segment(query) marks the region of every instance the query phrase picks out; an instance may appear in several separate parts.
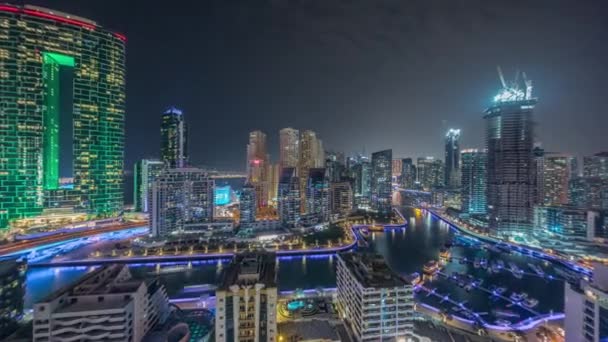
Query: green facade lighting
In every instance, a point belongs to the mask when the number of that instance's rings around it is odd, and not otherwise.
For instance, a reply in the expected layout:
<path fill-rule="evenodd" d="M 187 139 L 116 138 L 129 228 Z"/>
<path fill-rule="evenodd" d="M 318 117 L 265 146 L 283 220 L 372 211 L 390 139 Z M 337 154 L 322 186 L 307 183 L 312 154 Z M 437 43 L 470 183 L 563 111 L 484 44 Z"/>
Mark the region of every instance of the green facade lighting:
<path fill-rule="evenodd" d="M 58 53 L 50 52 L 42 52 L 42 58 L 43 64 L 42 68 L 43 72 L 42 76 L 44 85 L 44 93 L 43 122 L 44 126 L 43 139 L 43 186 L 44 190 L 55 190 L 59 188 L 59 168 L 60 148 L 59 144 L 60 106 L 60 80 L 59 73 L 61 67 L 75 67 L 75 60 L 73 57 Z"/>
<path fill-rule="evenodd" d="M 75 65 L 75 61 L 74 57 L 63 54 L 52 52 L 44 52 L 42 53 L 43 59 L 43 63 L 46 64 L 57 64 L 61 66 L 74 67 Z"/>
<path fill-rule="evenodd" d="M 40 215 L 43 211 L 46 195 L 58 191 L 62 150 L 71 146 L 60 146 L 62 129 L 60 101 L 61 75 L 61 68 L 71 68 L 73 72 L 73 89 L 70 126 L 74 185 L 69 195 L 78 210 L 86 210 L 92 217 L 115 216 L 123 210 L 124 127 L 125 107 L 125 42 L 118 36 L 99 27 L 49 19 L 21 11 L 19 6 L 10 10 L 0 10 L 0 35 L 8 38 L 0 40 L 0 107 L 0 140 L 2 144 L 0 151 L 0 229 L 8 227 L 12 220 Z"/>

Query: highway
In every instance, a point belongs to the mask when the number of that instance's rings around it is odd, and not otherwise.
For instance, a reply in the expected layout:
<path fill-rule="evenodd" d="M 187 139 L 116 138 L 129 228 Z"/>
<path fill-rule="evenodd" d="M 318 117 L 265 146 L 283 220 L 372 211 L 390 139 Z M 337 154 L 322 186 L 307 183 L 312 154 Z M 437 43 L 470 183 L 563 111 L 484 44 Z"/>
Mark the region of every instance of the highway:
<path fill-rule="evenodd" d="M 5 244 L 0 246 L 0 256 L 5 256 L 17 252 L 44 245 L 75 239 L 97 235 L 99 234 L 146 226 L 148 222 L 138 222 L 134 223 L 127 223 L 101 227 L 93 228 L 89 230 L 76 232 L 72 233 L 68 232 L 58 234 L 33 240 L 26 240 Z"/>

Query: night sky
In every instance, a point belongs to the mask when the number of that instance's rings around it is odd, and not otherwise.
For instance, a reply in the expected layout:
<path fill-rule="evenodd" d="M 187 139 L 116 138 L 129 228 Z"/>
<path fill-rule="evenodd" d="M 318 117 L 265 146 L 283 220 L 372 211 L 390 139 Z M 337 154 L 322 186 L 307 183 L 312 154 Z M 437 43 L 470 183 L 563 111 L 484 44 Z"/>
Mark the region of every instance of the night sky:
<path fill-rule="evenodd" d="M 317 131 L 327 148 L 351 153 L 392 148 L 394 157 L 442 156 L 444 131 L 453 127 L 462 129 L 462 147 L 483 147 L 484 126 L 482 112 L 500 87 L 495 65 L 501 65 L 509 78 L 519 67 L 534 81 L 534 93 L 540 99 L 536 110 L 537 138 L 547 150 L 585 155 L 608 149 L 608 1 L 514 0 L 507 1 L 465 0 L 460 1 L 346 0 L 276 0 L 270 1 L 236 0 L 168 1 L 161 2 L 126 0 L 33 1 L 26 2 L 89 18 L 127 36 L 127 88 L 126 167 L 130 170 L 134 161 L 146 157 L 159 157 L 160 114 L 168 105 L 176 105 L 185 111 L 190 130 L 190 151 L 193 164 L 228 170 L 243 170 L 248 132 L 259 128 L 269 135 L 269 146 L 275 160 L 278 153 L 278 129 L 289 126 Z"/>

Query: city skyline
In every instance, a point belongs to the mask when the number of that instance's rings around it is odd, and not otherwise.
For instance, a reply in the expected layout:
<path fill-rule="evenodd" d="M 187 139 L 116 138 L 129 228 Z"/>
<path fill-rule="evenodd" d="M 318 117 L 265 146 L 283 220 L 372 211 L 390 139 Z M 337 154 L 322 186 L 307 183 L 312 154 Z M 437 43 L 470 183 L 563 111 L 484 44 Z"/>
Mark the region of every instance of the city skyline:
<path fill-rule="evenodd" d="M 323 137 L 326 148 L 351 153 L 392 148 L 395 157 L 442 156 L 442 136 L 449 127 L 462 128 L 461 148 L 483 148 L 483 133 L 483 113 L 500 85 L 494 68 L 501 64 L 509 78 L 517 67 L 528 72 L 540 100 L 536 110 L 537 138 L 546 150 L 583 156 L 608 149 L 600 128 L 608 124 L 600 91 L 608 70 L 601 62 L 606 55 L 606 48 L 593 43 L 605 36 L 599 16 L 604 3 L 594 2 L 572 9 L 563 1 L 531 5 L 525 3 L 504 5 L 470 2 L 445 6 L 416 2 L 405 4 L 354 2 L 351 7 L 343 4 L 270 4 L 255 6 L 240 1 L 233 4 L 214 2 L 163 9 L 136 3 L 96 2 L 37 1 L 31 3 L 95 19 L 105 27 L 127 35 L 129 80 L 127 84 L 126 147 L 125 169 L 130 170 L 137 159 L 156 157 L 161 138 L 157 135 L 161 113 L 169 104 L 183 108 L 192 131 L 191 163 L 227 170 L 242 170 L 242 150 L 248 132 L 258 129 L 268 133 L 268 146 L 278 146 L 278 130 L 287 126 L 313 130 Z M 149 71 L 155 65 L 162 65 L 162 71 L 151 77 Z M 196 58 L 177 53 L 192 48 Z M 269 149 L 273 161 L 278 159 L 278 148 Z M 175 14 L 197 13 L 185 20 Z M 155 25 L 155 18 L 162 18 L 166 25 Z M 149 96 L 150 89 L 159 89 L 158 96 Z M 312 27 L 306 29 L 302 23 L 312 19 Z M 584 132 L 587 139 L 578 139 L 577 132 Z M 377 42 L 370 34 L 386 37 Z M 243 64 L 238 56 L 249 56 Z M 551 44 L 538 44 L 545 41 L 551 36 Z M 395 25 L 375 25 L 376 21 Z M 458 43 L 463 48 L 449 49 Z M 148 143 L 138 144 L 144 137 Z"/>

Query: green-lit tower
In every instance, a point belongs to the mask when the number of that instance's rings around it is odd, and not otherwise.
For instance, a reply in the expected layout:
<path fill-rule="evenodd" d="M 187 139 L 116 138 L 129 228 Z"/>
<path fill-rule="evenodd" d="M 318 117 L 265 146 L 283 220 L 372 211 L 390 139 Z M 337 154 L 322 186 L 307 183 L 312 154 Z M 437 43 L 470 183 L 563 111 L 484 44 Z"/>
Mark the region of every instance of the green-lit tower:
<path fill-rule="evenodd" d="M 60 178 L 73 178 L 73 188 L 68 189 L 76 207 L 98 216 L 115 215 L 123 209 L 123 174 L 125 99 L 125 37 L 105 30 L 92 21 L 64 13 L 33 6 L 0 5 L 0 140 L 2 144 L 0 151 L 0 228 L 7 227 L 11 220 L 40 214 L 44 206 L 44 195 L 60 189 Z"/>

